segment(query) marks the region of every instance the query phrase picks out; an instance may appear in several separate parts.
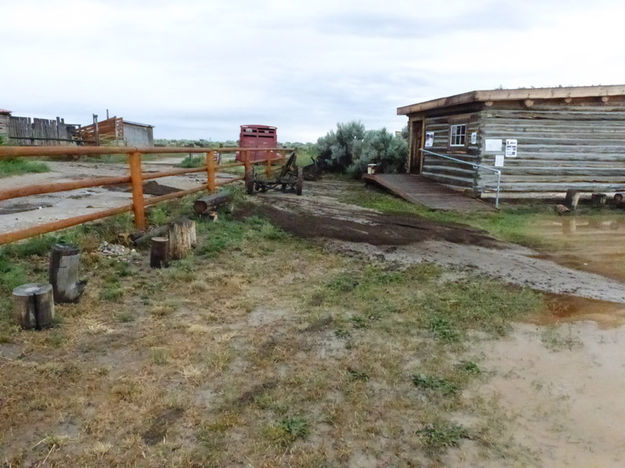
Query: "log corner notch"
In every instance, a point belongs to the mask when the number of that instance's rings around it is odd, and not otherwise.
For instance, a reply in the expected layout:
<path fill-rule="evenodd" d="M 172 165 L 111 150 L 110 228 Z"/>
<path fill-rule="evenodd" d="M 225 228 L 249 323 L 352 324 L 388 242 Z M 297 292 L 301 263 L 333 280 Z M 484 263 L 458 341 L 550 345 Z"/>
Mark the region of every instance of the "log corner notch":
<path fill-rule="evenodd" d="M 16 287 L 13 291 L 13 297 L 15 306 L 14 317 L 18 324 L 24 329 L 35 329 L 39 330 L 52 327 L 54 318 L 54 305 L 52 285 L 43 283 L 30 283 Z"/>
<path fill-rule="evenodd" d="M 53 290 L 54 301 L 57 303 L 75 303 L 79 300 L 84 291 L 87 281 L 78 281 L 80 259 L 79 254 L 79 250 L 76 246 L 61 244 L 56 244 L 53 248 L 51 253 L 49 267 L 49 280 Z"/>
<path fill-rule="evenodd" d="M 188 218 L 181 218 L 168 225 L 168 232 L 169 242 L 168 255 L 170 260 L 176 260 L 184 258 L 193 247 L 197 244 L 196 223 Z"/>

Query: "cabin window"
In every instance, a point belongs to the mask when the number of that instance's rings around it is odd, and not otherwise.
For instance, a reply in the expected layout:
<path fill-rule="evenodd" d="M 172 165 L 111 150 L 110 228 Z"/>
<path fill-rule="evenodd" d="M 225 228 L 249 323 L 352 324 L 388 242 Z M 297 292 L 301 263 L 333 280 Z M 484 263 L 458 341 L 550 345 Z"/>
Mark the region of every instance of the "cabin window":
<path fill-rule="evenodd" d="M 451 125 L 450 136 L 450 146 L 454 147 L 465 146 L 466 142 L 466 124 L 460 124 L 456 125 Z"/>

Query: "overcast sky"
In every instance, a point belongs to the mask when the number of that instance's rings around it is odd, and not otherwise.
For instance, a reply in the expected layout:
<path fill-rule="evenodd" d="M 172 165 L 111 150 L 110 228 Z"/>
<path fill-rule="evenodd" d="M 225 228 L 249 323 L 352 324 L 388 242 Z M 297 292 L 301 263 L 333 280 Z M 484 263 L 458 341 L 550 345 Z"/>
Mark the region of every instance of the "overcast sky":
<path fill-rule="evenodd" d="M 226 1 L 116 1 L 0 0 L 0 108 L 8 108 L 19 116 L 64 117 L 67 122 L 89 124 L 92 112 L 104 117 L 106 107 L 114 115 L 155 125 L 155 138 L 237 139 L 239 124 L 254 123 L 277 125 L 280 141 L 314 141 L 341 121 L 360 120 L 369 128 L 401 129 L 407 119 L 395 115 L 398 106 L 482 88 L 618 84 L 625 82 L 625 6 L 624 2 L 532 0 L 505 2 L 479 0 L 463 1 L 286 1 L 282 0 Z"/>

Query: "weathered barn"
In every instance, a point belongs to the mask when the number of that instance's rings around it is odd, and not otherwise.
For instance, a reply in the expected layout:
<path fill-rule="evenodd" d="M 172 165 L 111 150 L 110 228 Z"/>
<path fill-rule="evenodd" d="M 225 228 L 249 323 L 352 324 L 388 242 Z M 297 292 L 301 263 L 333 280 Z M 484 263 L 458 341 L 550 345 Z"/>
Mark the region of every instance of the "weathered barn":
<path fill-rule="evenodd" d="M 151 125 L 128 121 L 118 117 L 113 117 L 96 123 L 81 127 L 77 130 L 77 134 L 83 142 L 87 144 L 104 145 L 152 147 L 154 145 L 153 132 L 153 126 Z"/>
<path fill-rule="evenodd" d="M 532 196 L 537 197 L 548 197 L 563 193 L 568 189 L 606 193 L 625 190 L 625 85 L 604 86 L 510 89 L 475 91 L 397 108 L 398 115 L 408 115 L 410 146 L 408 169 L 410 173 L 419 174 L 457 189 L 470 191 L 481 197 L 492 196 L 497 184 L 497 175 L 492 168 L 501 170 L 501 195 L 508 198 Z"/>

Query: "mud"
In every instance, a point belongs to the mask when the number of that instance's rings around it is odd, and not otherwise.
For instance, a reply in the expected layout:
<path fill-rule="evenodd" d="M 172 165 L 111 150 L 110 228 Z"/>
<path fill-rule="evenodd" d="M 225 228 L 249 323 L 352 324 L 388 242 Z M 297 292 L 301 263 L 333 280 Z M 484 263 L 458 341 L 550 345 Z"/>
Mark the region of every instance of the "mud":
<path fill-rule="evenodd" d="M 159 196 L 181 191 L 182 190 L 178 188 L 160 184 L 153 180 L 147 182 L 143 184 L 143 191 L 144 195 L 148 195 Z M 116 184 L 114 185 L 105 186 L 105 189 L 116 192 L 131 192 L 132 190 L 130 184 Z"/>
<path fill-rule="evenodd" d="M 38 210 L 44 208 L 51 207 L 53 204 L 45 203 L 13 203 L 0 207 L 0 215 L 12 214 L 30 211 Z"/>
<path fill-rule="evenodd" d="M 547 299 L 547 310 L 539 315 L 527 318 L 529 322 L 538 325 L 545 326 L 549 326 L 586 321 L 590 321 L 595 322 L 600 329 L 606 329 L 618 327 L 625 325 L 625 304 L 585 298 L 574 296 L 569 296 L 553 294 L 548 294 Z"/>
<path fill-rule="evenodd" d="M 467 244 L 498 248 L 503 245 L 482 231 L 461 225 L 442 225 L 417 216 L 406 216 L 382 214 L 372 211 L 361 211 L 356 219 L 350 219 L 345 216 L 331 216 L 326 213 L 318 213 L 291 211 L 274 205 L 265 205 L 245 204 L 235 215 L 243 219 L 253 215 L 262 215 L 284 230 L 301 237 L 310 238 L 319 237 L 357 243 L 365 243 L 373 245 L 403 245 L 437 239 L 462 244 Z"/>
<path fill-rule="evenodd" d="M 528 287 L 547 293 L 574 296 L 608 302 L 625 304 L 625 285 L 620 281 L 597 274 L 566 267 L 556 262 L 540 258 L 540 252 L 517 245 L 498 241 L 482 231 L 462 225 L 444 225 L 416 216 L 389 215 L 337 201 L 344 183 L 324 182 L 309 184 L 307 193 L 300 197 L 288 194 L 267 193 L 254 197 L 253 202 L 245 206 L 238 216 L 245 217 L 255 214 L 264 215 L 281 228 L 298 236 L 322 239 L 326 248 L 365 256 L 374 261 L 384 260 L 403 265 L 430 262 L 457 269 L 486 275 L 520 287 Z M 570 313 L 571 318 L 584 313 Z"/>

